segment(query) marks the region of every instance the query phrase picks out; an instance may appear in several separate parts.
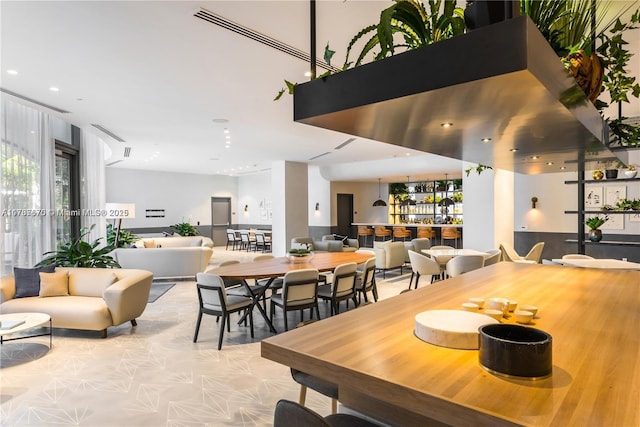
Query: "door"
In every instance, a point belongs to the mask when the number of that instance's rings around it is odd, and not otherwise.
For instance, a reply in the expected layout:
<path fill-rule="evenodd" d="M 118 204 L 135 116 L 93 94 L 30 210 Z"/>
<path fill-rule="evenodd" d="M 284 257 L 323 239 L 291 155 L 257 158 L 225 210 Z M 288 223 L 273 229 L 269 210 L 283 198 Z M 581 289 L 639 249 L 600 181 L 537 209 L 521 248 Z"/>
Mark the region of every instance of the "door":
<path fill-rule="evenodd" d="M 337 194 L 337 223 L 336 234 L 343 236 L 348 236 L 352 238 L 357 238 L 357 233 L 353 232 L 354 227 L 352 226 L 353 220 L 353 194 Z"/>
<path fill-rule="evenodd" d="M 227 197 L 211 197 L 211 210 L 212 238 L 215 246 L 222 246 L 226 244 L 227 237 L 226 234 L 226 230 L 231 227 L 231 199 Z"/>

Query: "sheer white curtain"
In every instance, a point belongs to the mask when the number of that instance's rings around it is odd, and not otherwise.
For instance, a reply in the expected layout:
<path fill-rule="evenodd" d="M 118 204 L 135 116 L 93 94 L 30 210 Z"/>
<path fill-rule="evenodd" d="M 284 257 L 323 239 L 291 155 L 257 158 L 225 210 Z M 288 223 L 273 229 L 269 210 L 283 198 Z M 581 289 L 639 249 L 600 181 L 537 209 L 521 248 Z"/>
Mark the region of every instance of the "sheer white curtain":
<path fill-rule="evenodd" d="M 104 156 L 105 157 L 104 141 L 100 138 L 86 129 L 82 129 L 82 134 L 80 152 L 80 174 L 81 184 L 80 189 L 81 195 L 80 199 L 81 205 L 81 209 L 94 211 L 105 209 L 105 192 L 106 186 Z M 106 246 L 106 220 L 104 216 L 83 216 L 81 226 L 88 229 L 92 225 L 96 225 L 91 232 L 86 238 L 87 241 L 92 242 L 98 238 L 102 238 L 101 243 Z"/>
<path fill-rule="evenodd" d="M 50 115 L 14 101 L 7 95 L 2 94 L 1 103 L 1 141 L 0 212 L 0 244 L 2 251 L 0 262 L 2 274 L 11 273 L 12 267 L 31 267 L 42 259 L 44 253 L 55 249 L 56 243 L 55 200 L 55 152 Z"/>

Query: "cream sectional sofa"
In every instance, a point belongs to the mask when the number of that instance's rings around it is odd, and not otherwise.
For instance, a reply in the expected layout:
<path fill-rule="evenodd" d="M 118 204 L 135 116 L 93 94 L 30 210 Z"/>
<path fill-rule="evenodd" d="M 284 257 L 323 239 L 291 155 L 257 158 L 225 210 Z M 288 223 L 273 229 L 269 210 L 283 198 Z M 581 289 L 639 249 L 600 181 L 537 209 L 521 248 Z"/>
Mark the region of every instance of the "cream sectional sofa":
<path fill-rule="evenodd" d="M 149 271 L 125 269 L 79 268 L 65 268 L 57 267 L 55 272 L 68 271 L 68 296 L 58 296 L 44 297 L 34 296 L 15 298 L 16 290 L 14 276 L 5 276 L 0 281 L 0 313 L 35 312 L 47 313 L 51 316 L 53 327 L 60 328 L 101 331 L 102 337 L 106 337 L 108 326 L 116 326 L 128 321 L 135 327 L 137 319 L 143 312 L 147 304 L 153 275 Z"/>
<path fill-rule="evenodd" d="M 199 239 L 192 239 L 185 237 L 162 237 L 153 239 L 156 247 L 134 248 L 119 248 L 115 250 L 111 254 L 122 268 L 133 268 L 151 271 L 155 278 L 178 278 L 187 277 L 194 278 L 196 274 L 204 272 L 209 264 L 213 250 L 210 246 L 192 245 Z M 187 246 L 172 246 L 180 243 L 187 244 Z M 205 238 L 199 237 L 200 242 L 206 242 Z"/>
<path fill-rule="evenodd" d="M 206 247 L 213 248 L 214 243 L 211 238 L 203 236 L 175 236 L 171 237 L 149 237 L 140 239 L 132 244 L 138 248 L 155 248 L 159 247 L 164 248 L 187 247 Z"/>

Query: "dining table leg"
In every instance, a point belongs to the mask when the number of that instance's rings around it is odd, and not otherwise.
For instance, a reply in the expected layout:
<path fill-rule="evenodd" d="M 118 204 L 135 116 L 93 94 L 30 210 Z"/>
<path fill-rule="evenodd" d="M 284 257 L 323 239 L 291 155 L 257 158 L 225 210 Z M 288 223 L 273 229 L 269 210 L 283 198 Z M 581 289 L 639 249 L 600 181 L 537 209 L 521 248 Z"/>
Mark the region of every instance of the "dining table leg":
<path fill-rule="evenodd" d="M 273 333 L 277 333 L 277 331 L 273 325 L 266 312 L 260 304 L 260 300 L 263 295 L 267 291 L 274 280 L 274 278 L 269 278 L 262 291 L 260 294 L 254 294 L 246 281 L 247 280 L 243 281 L 246 288 L 253 301 L 251 309 L 253 311 L 253 307 L 257 307 L 260 313 L 269 327 L 269 328 Z M 238 324 L 242 323 L 248 315 L 248 311 L 239 319 Z"/>

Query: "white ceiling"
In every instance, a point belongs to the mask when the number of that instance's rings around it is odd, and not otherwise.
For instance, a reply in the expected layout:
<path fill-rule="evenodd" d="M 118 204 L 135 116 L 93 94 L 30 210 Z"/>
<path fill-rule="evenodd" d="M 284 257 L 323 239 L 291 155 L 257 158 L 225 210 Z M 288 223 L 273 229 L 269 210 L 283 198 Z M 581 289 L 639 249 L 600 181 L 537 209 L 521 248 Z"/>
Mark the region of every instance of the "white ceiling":
<path fill-rule="evenodd" d="M 120 162 L 109 167 L 208 174 L 244 174 L 269 169 L 273 161 L 282 160 L 305 162 L 321 166 L 324 176 L 332 180 L 395 181 L 441 178 L 445 174 L 460 176 L 462 167 L 459 161 L 360 138 L 338 150 L 334 149 L 349 139 L 348 135 L 293 122 L 293 98 L 286 94 L 278 103 L 272 100 L 286 80 L 304 82 L 308 63 L 193 16 L 198 9 L 204 8 L 235 22 L 304 51 L 309 51 L 309 4 L 307 0 L 285 1 L 1 1 L 0 5 L 1 33 L 0 88 L 71 112 L 60 116 L 66 121 L 99 133 L 90 124 L 98 124 L 125 140 L 123 144 L 101 134 L 112 148 L 112 156 L 106 163 Z M 319 0 L 317 4 L 317 49 L 320 57 L 327 41 L 336 53 L 332 64 L 341 67 L 349 40 L 362 28 L 377 21 L 380 13 L 391 1 Z M 631 105 L 625 109 L 625 116 L 640 116 L 640 102 L 633 98 Z M 631 47 L 640 46 L 640 29 L 628 35 Z M 630 69 L 640 70 L 640 54 L 632 58 Z M 231 148 L 225 149 L 225 127 L 230 131 Z M 131 157 L 123 158 L 124 147 L 131 147 Z M 213 119 L 227 119 L 227 124 L 215 123 Z M 8 69 L 18 70 L 18 75 L 7 74 Z M 49 91 L 50 86 L 58 86 L 59 92 Z M 316 160 L 308 159 L 329 152 Z"/>
<path fill-rule="evenodd" d="M 323 174 L 334 180 L 358 180 L 377 181 L 378 176 L 387 181 L 439 178 L 445 173 L 460 175 L 461 165 L 459 161 L 360 138 L 338 150 L 334 149 L 351 136 L 292 122 L 293 98 L 287 94 L 278 102 L 272 101 L 285 80 L 304 82 L 308 63 L 193 16 L 196 10 L 202 7 L 235 22 L 307 52 L 309 48 L 309 1 L 299 1 L 41 1 L 4 1 L 0 2 L 2 43 L 0 84 L 3 89 L 70 112 L 59 116 L 66 121 L 104 135 L 89 125 L 98 124 L 126 141 L 120 143 L 106 136 L 113 153 L 107 163 L 124 160 L 109 167 L 208 174 L 243 174 L 268 169 L 275 160 L 306 162 L 326 167 Z M 326 42 L 336 51 L 332 65 L 341 66 L 349 39 L 365 26 L 375 22 L 388 1 L 317 1 L 318 56 L 322 56 Z M 225 128 L 229 130 L 231 146 L 225 149 Z M 123 158 L 125 147 L 131 147 L 131 157 Z M 330 153 L 312 161 L 308 159 L 326 152 Z M 213 119 L 227 119 L 228 123 L 216 123 Z M 6 74 L 9 69 L 18 71 L 17 75 Z M 50 86 L 59 87 L 59 92 L 49 91 Z"/>

